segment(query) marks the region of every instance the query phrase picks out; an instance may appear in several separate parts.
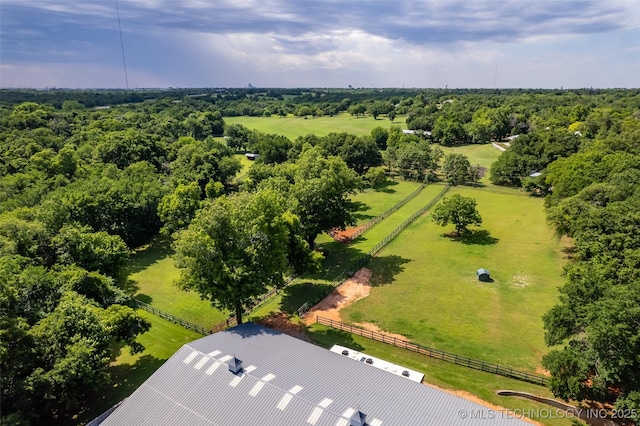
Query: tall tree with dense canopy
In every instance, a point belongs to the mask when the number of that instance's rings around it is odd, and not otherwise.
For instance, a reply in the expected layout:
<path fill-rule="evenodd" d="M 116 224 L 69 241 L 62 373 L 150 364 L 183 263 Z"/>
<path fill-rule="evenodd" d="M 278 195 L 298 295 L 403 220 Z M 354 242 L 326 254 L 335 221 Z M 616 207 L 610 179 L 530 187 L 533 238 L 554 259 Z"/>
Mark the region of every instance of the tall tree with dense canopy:
<path fill-rule="evenodd" d="M 238 324 L 242 323 L 243 308 L 254 298 L 264 293 L 271 287 L 280 287 L 284 283 L 283 274 L 287 269 L 288 261 L 289 229 L 282 200 L 275 192 L 264 190 L 254 193 L 242 193 L 221 197 L 205 205 L 198 213 L 187 229 L 179 232 L 175 243 L 177 267 L 181 268 L 180 288 L 197 291 L 202 298 L 210 301 L 214 306 L 235 312 Z"/>
<path fill-rule="evenodd" d="M 304 152 L 296 164 L 296 170 L 294 176 L 294 183 L 291 189 L 293 212 L 300 218 L 301 228 L 310 247 L 314 246 L 315 239 L 319 233 L 328 231 L 335 228 L 343 229 L 355 223 L 354 215 L 355 207 L 349 198 L 362 184 L 362 180 L 345 163 L 341 158 L 335 157 L 324 158 L 317 146 Z"/>
<path fill-rule="evenodd" d="M 480 177 L 478 168 L 471 165 L 467 157 L 462 154 L 456 153 L 451 153 L 453 154 L 446 155 L 443 163 L 442 170 L 445 180 L 451 185 L 456 185 L 468 182 L 477 182 Z"/>
<path fill-rule="evenodd" d="M 179 184 L 173 192 L 164 196 L 160 201 L 158 208 L 158 214 L 164 225 L 161 231 L 170 234 L 180 229 L 186 228 L 194 217 L 200 206 L 200 202 L 202 194 L 199 186 L 197 182 L 192 182 L 187 185 Z"/>
<path fill-rule="evenodd" d="M 444 226 L 450 223 L 454 225 L 456 230 L 456 236 L 460 236 L 468 231 L 467 227 L 470 225 L 481 225 L 482 219 L 476 208 L 477 203 L 475 199 L 471 197 L 465 197 L 459 194 L 455 194 L 452 196 L 444 199 L 435 207 L 432 213 L 432 220 L 439 225 Z"/>

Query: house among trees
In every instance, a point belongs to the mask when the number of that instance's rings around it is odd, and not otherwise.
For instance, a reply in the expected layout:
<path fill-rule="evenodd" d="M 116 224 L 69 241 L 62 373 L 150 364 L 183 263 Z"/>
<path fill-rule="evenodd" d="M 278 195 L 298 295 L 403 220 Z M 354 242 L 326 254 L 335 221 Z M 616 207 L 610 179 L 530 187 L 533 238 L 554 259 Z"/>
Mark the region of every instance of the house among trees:
<path fill-rule="evenodd" d="M 460 413 L 485 413 L 488 408 L 455 395 L 407 379 L 369 364 L 252 323 L 245 323 L 237 327 L 213 334 L 185 345 L 177 352 L 101 423 L 106 426 L 139 424 L 160 425 L 216 425 L 220 426 L 259 425 L 387 426 L 400 425 L 526 425 L 525 421 L 509 416 L 497 416 L 488 423 L 486 417 L 478 416 L 463 417 Z"/>

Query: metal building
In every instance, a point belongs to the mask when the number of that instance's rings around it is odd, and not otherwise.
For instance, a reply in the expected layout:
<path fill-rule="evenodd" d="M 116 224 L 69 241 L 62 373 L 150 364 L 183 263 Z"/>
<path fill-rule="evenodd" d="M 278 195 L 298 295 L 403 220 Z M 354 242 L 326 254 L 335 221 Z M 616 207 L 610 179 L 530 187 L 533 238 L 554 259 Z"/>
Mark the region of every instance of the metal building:
<path fill-rule="evenodd" d="M 104 420 L 103 425 L 180 425 L 201 426 L 274 425 L 360 426 L 435 425 L 526 425 L 523 421 L 429 386 L 421 384 L 292 337 L 252 323 L 246 324 L 208 336 L 185 345 L 180 349 L 111 414 Z"/>

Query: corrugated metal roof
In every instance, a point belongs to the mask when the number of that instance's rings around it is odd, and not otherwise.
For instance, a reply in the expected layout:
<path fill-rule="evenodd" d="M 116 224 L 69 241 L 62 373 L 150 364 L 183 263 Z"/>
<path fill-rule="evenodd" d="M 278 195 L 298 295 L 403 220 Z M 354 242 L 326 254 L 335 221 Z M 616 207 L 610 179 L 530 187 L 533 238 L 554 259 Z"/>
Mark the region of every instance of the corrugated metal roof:
<path fill-rule="evenodd" d="M 486 419 L 491 413 L 490 409 L 434 388 L 422 385 L 351 360 L 344 356 L 252 323 L 247 323 L 240 326 L 199 339 L 184 346 L 161 367 L 103 422 L 104 426 L 121 425 L 213 425 L 217 426 L 256 425 L 286 425 L 347 426 L 349 418 L 358 410 L 365 414 L 368 425 L 459 425 L 470 426 L 480 424 L 512 425 L 527 424 L 520 420 L 493 412 L 493 419 Z M 234 356 L 242 360 L 243 372 L 237 375 L 232 374 L 224 362 Z M 464 419 L 461 412 L 468 413 Z"/>

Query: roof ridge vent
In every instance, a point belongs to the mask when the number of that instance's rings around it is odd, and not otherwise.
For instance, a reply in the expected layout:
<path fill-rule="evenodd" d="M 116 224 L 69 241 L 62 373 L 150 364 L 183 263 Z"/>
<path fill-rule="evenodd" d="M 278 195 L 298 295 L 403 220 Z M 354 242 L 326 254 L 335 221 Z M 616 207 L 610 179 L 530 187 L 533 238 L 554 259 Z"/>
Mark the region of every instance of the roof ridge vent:
<path fill-rule="evenodd" d="M 243 371 L 242 365 L 242 361 L 236 357 L 234 356 L 233 358 L 227 361 L 227 363 L 229 370 L 230 371 L 234 374 L 238 374 Z"/>
<path fill-rule="evenodd" d="M 363 413 L 358 409 L 350 418 L 349 421 L 349 426 L 365 426 L 366 424 L 366 415 Z"/>

